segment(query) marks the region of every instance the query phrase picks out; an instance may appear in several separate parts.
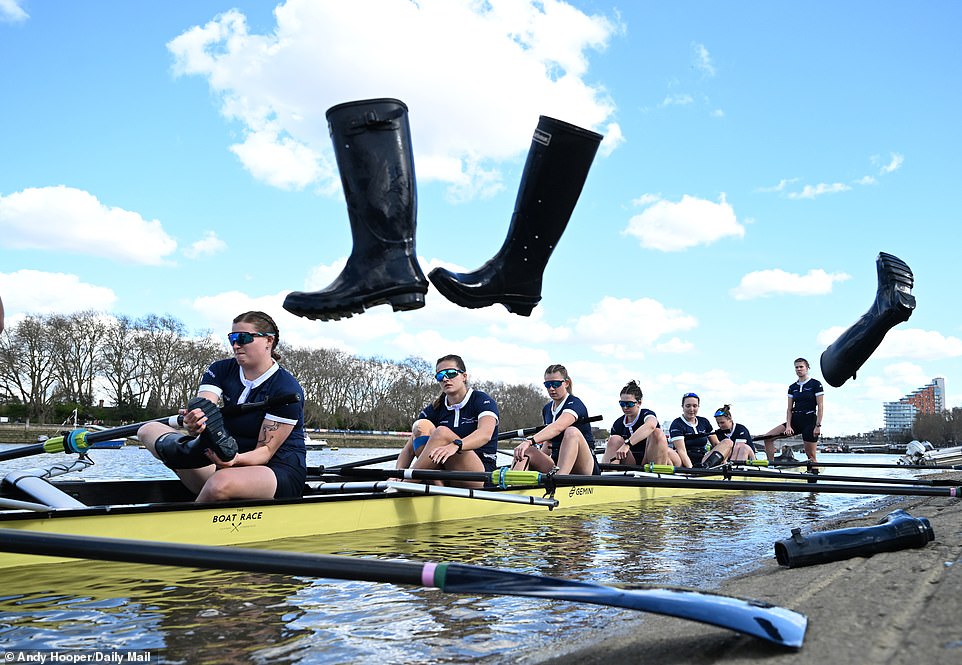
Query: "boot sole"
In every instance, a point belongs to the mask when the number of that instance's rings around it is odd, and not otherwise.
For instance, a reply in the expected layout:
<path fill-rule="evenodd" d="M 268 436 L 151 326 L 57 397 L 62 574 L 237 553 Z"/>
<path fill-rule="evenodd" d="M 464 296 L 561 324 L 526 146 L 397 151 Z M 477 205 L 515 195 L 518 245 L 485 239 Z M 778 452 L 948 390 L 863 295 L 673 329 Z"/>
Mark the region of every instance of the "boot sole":
<path fill-rule="evenodd" d="M 377 293 L 356 301 L 343 303 L 336 309 L 313 309 L 307 301 L 301 306 L 295 303 L 284 302 L 284 309 L 296 315 L 313 320 L 328 321 L 351 317 L 355 314 L 362 314 L 365 310 L 378 305 L 388 304 L 392 306 L 393 311 L 408 311 L 424 307 L 426 287 L 423 291 L 409 291 L 398 293 Z"/>
<path fill-rule="evenodd" d="M 432 278 L 432 283 L 444 297 L 455 304 L 465 308 L 474 309 L 482 308 L 498 304 L 502 305 L 511 313 L 523 316 L 530 316 L 534 308 L 541 301 L 540 297 L 535 298 L 520 296 L 513 296 L 505 294 L 499 297 L 472 297 L 461 292 L 448 288 L 447 283 L 437 281 Z"/>

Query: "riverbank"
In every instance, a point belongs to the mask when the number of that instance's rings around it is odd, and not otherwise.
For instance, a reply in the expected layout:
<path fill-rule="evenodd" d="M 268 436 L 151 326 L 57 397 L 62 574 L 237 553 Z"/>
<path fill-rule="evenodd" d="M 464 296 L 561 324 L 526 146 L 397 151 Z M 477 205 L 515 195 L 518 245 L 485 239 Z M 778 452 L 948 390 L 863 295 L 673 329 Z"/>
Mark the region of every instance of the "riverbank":
<path fill-rule="evenodd" d="M 901 508 L 914 517 L 928 518 L 936 538 L 924 547 L 806 567 L 789 569 L 777 564 L 774 553 L 749 574 L 731 579 L 711 591 L 773 603 L 808 615 L 809 624 L 804 646 L 799 650 L 788 650 L 725 630 L 668 617 L 644 615 L 613 625 L 610 629 L 525 662 L 589 665 L 616 662 L 726 664 L 764 663 L 768 665 L 824 665 L 828 663 L 866 663 L 896 665 L 958 663 L 962 658 L 962 506 L 958 498 L 936 497 L 910 497 L 885 501 L 878 508 L 813 528 L 805 524 L 780 523 L 777 514 L 759 528 L 770 531 L 772 543 L 790 536 L 791 527 L 800 527 L 803 533 L 873 525 L 893 510 Z M 939 477 L 958 478 L 962 485 L 962 474 L 956 472 Z"/>

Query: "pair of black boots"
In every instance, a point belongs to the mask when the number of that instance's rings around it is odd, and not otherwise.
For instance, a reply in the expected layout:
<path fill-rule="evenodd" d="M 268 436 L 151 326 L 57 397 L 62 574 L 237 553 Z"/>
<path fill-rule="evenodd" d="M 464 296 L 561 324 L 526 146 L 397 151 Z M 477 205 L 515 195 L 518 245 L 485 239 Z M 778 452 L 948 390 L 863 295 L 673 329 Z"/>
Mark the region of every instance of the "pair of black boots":
<path fill-rule="evenodd" d="M 327 116 L 350 219 L 354 247 L 343 270 L 331 285 L 318 292 L 291 292 L 284 301 L 284 309 L 309 319 L 338 320 L 379 304 L 390 304 L 395 311 L 421 308 L 429 285 L 418 263 L 415 250 L 416 212 L 416 186 L 407 105 L 396 99 L 376 99 L 344 103 L 328 109 Z M 513 313 L 528 317 L 541 299 L 542 273 L 573 212 L 602 137 L 598 134 L 546 116 L 541 116 L 529 151 L 507 237 L 498 253 L 477 271 L 459 274 L 439 267 L 428 274 L 431 281 L 446 298 L 463 307 L 478 308 L 500 303 Z"/>

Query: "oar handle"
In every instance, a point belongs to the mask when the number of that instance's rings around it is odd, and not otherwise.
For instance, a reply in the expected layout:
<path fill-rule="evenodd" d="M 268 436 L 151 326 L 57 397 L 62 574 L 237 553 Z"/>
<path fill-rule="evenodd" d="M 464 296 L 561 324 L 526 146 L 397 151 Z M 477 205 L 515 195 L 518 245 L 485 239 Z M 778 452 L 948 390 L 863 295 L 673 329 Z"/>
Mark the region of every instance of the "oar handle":
<path fill-rule="evenodd" d="M 498 436 L 498 440 L 503 440 L 515 438 L 523 438 L 534 434 L 548 427 L 548 424 L 520 429 L 502 432 Z M 603 420 L 603 415 L 597 415 L 595 416 L 587 417 L 576 420 L 572 425 L 578 425 Z"/>
<path fill-rule="evenodd" d="M 183 416 L 178 414 L 160 418 L 92 432 L 82 429 L 74 430 L 62 436 L 52 437 L 42 444 L 35 444 L 0 453 L 0 462 L 36 454 L 65 452 L 70 453 L 83 453 L 96 443 L 127 437 L 134 436 L 143 425 L 153 422 L 158 422 L 177 428 L 183 426 Z M 300 402 L 302 397 L 297 393 L 287 393 L 256 402 L 228 405 L 222 409 L 222 414 L 231 415 Z"/>

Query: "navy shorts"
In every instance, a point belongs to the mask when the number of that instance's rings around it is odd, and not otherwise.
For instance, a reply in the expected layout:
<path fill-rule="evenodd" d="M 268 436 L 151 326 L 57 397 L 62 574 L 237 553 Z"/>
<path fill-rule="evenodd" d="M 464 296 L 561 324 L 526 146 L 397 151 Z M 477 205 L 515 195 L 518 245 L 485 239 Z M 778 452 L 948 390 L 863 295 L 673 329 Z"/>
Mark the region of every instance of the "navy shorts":
<path fill-rule="evenodd" d="M 816 413 L 812 413 L 793 413 L 792 418 L 791 425 L 794 432 L 802 434 L 803 442 L 810 443 L 817 443 L 818 437 L 814 432 L 817 419 Z"/>
<path fill-rule="evenodd" d="M 274 472 L 277 483 L 274 498 L 299 498 L 303 496 L 305 490 L 306 472 L 306 468 L 293 466 L 277 460 L 273 459 L 268 462 L 267 466 Z"/>

